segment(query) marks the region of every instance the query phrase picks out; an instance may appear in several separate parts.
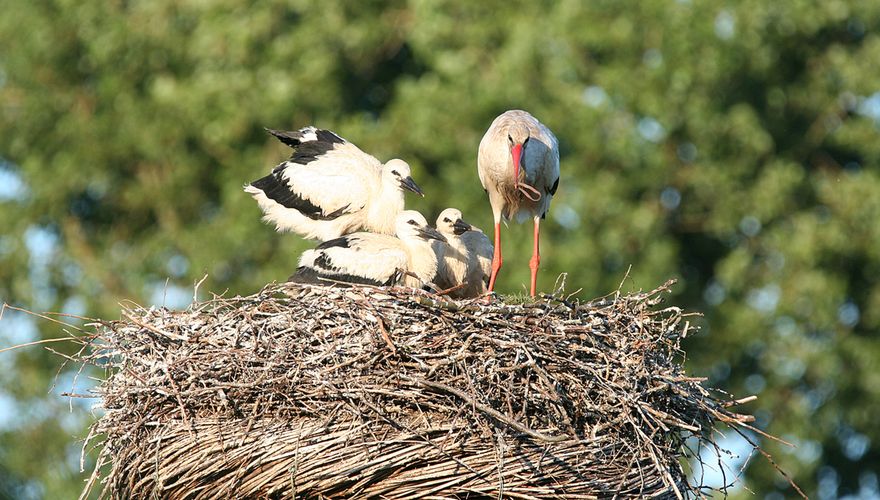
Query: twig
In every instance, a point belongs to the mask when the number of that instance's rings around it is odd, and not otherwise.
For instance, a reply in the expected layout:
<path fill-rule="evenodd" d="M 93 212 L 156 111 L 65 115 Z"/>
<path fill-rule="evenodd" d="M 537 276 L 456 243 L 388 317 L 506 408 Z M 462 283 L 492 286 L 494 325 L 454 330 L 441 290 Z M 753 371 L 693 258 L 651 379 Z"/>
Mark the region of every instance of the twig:
<path fill-rule="evenodd" d="M 547 442 L 556 443 L 570 440 L 570 436 L 560 435 L 556 436 L 548 435 L 535 431 L 508 417 L 488 406 L 481 403 L 462 391 L 441 383 L 406 376 L 402 376 L 401 378 L 418 385 L 449 393 L 465 401 L 482 412 L 520 432 L 536 439 Z"/>
<path fill-rule="evenodd" d="M 377 313 L 376 315 L 377 319 L 378 326 L 382 336 L 388 346 L 391 350 L 393 354 L 397 354 L 397 349 L 392 340 L 385 326 L 382 316 Z"/>

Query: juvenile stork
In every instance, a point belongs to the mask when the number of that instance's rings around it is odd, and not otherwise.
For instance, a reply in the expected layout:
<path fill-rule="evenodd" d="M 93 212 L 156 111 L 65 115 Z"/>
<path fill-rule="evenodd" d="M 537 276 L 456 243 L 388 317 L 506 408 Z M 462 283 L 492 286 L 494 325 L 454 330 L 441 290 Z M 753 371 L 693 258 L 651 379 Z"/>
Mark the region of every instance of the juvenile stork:
<path fill-rule="evenodd" d="M 492 244 L 482 230 L 475 226 L 471 226 L 470 230 L 463 233 L 460 237 L 464 243 L 469 253 L 469 259 L 467 279 L 468 285 L 462 292 L 469 297 L 474 297 L 482 295 L 486 292 L 490 279 L 494 249 Z"/>
<path fill-rule="evenodd" d="M 480 142 L 478 154 L 478 174 L 483 187 L 488 195 L 494 218 L 494 252 L 488 291 L 493 291 L 498 272 L 502 265 L 500 230 L 501 218 L 511 219 L 515 216 L 520 223 L 530 215 L 534 222 L 534 238 L 533 255 L 530 261 L 531 276 L 530 293 L 535 297 L 537 274 L 540 262 L 539 243 L 539 221 L 546 216 L 551 200 L 557 189 L 560 175 L 558 143 L 551 131 L 528 112 L 520 110 L 509 110 L 498 116 L 492 123 Z"/>
<path fill-rule="evenodd" d="M 315 249 L 305 251 L 300 258 L 298 270 L 287 280 L 292 282 L 328 284 L 339 282 L 387 286 L 403 283 L 409 286 L 420 288 L 434 279 L 437 269 L 437 259 L 429 241 L 433 239 L 443 241 L 443 236 L 428 224 L 424 217 L 417 211 L 405 210 L 395 217 L 395 236 L 363 232 L 357 232 L 323 242 Z"/>
<path fill-rule="evenodd" d="M 452 298 L 473 298 L 485 293 L 489 277 L 493 249 L 488 239 L 481 230 L 463 220 L 461 212 L 454 208 L 447 208 L 440 213 L 436 222 L 436 228 L 446 239 L 446 243 L 435 241 L 431 242 L 438 257 L 438 268 L 435 283 L 440 289 L 450 289 L 465 285 L 450 292 Z"/>
<path fill-rule="evenodd" d="M 412 178 L 409 165 L 402 160 L 392 159 L 385 164 L 329 130 L 318 129 L 310 126 L 296 131 L 266 130 L 294 150 L 290 158 L 274 168 L 270 174 L 247 185 L 245 189 L 257 202 L 264 214 L 264 220 L 275 224 L 277 230 L 295 232 L 308 239 L 329 240 L 362 229 L 382 234 L 394 234 L 394 217 L 404 209 L 404 189 L 425 196 Z"/>

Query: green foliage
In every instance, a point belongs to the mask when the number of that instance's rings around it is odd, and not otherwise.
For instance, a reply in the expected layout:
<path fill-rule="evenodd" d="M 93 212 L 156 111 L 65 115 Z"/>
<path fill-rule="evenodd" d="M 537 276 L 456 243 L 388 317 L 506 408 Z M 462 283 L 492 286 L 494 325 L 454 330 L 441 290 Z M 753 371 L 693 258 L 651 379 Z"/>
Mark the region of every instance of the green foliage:
<path fill-rule="evenodd" d="M 568 288 L 586 299 L 613 291 L 632 265 L 625 287 L 650 288 L 673 276 L 681 280 L 674 303 L 705 313 L 704 330 L 689 343 L 691 371 L 738 395 L 760 392 L 748 409 L 758 414 L 760 427 L 801 444 L 795 451 L 764 441 L 768 449 L 807 491 L 830 496 L 856 492 L 880 466 L 880 432 L 872 411 L 880 402 L 878 327 L 880 323 L 880 93 L 880 4 L 860 1 L 726 2 L 649 0 L 640 2 L 268 1 L 256 3 L 187 1 L 75 2 L 68 0 L 2 0 L 0 11 L 0 156 L 27 187 L 25 195 L 0 197 L 0 299 L 33 309 L 83 311 L 89 316 L 117 318 L 119 300 L 151 301 L 160 296 L 167 280 L 187 293 L 207 273 L 199 292 L 250 293 L 269 281 L 285 279 L 309 243 L 266 227 L 242 185 L 262 175 L 289 153 L 261 128 L 294 128 L 310 124 L 333 129 L 383 160 L 397 156 L 410 162 L 428 197 L 408 201 L 431 218 L 446 206 L 458 206 L 468 220 L 492 232 L 490 211 L 476 176 L 476 145 L 494 116 L 507 108 L 527 108 L 554 131 L 562 144 L 562 184 L 543 229 L 541 289 L 550 290 L 558 274 L 566 271 Z M 84 432 L 61 427 L 49 387 L 61 358 L 34 349 L 3 354 L 2 390 L 26 409 L 38 400 L 52 409 L 0 431 L 0 496 L 74 496 L 83 478 L 70 470 L 68 448 Z M 503 230 L 505 261 L 499 284 L 501 291 L 521 293 L 528 279 L 531 229 L 513 224 Z M 746 482 L 756 492 L 792 493 L 764 462 L 752 460 Z M 41 323 L 40 336 L 59 337 L 57 325 Z"/>

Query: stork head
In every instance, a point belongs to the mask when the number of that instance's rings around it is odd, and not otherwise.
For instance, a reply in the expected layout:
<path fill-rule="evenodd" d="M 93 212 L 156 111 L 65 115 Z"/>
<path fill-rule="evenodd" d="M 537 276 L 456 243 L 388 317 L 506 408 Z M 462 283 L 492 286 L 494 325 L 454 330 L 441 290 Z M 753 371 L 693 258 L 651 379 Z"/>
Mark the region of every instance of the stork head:
<path fill-rule="evenodd" d="M 514 187 L 518 187 L 520 180 L 521 163 L 524 155 L 524 150 L 530 138 L 530 131 L 527 125 L 520 122 L 514 122 L 508 129 L 507 138 L 514 170 Z"/>
<path fill-rule="evenodd" d="M 436 221 L 436 227 L 441 234 L 447 235 L 460 235 L 468 231 L 473 229 L 473 226 L 463 220 L 460 210 L 453 208 L 447 208 L 441 212 Z"/>
<path fill-rule="evenodd" d="M 423 197 L 424 193 L 421 189 L 415 182 L 411 176 L 411 168 L 405 161 L 398 159 L 393 159 L 386 162 L 382 169 L 382 175 L 383 181 L 403 189 L 411 191 Z"/>
<path fill-rule="evenodd" d="M 423 240 L 434 239 L 441 241 L 446 242 L 445 237 L 435 229 L 429 226 L 426 220 L 422 214 L 413 210 L 406 210 L 397 215 L 395 227 L 396 229 L 396 235 L 401 239 L 414 239 L 418 238 Z"/>

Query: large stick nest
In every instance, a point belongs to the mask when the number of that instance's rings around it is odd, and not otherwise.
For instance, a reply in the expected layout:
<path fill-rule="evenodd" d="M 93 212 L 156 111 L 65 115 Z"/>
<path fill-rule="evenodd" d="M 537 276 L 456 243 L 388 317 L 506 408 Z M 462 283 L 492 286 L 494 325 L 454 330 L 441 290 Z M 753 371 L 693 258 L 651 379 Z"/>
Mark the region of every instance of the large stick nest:
<path fill-rule="evenodd" d="M 425 292 L 402 288 L 339 288 L 272 284 L 251 297 L 216 298 L 182 311 L 135 307 L 123 309 L 123 320 L 95 325 L 97 333 L 81 360 L 106 368 L 106 378 L 97 389 L 106 410 L 89 434 L 102 445 L 95 471 L 83 495 L 100 486 L 103 497 L 152 498 L 298 497 L 303 498 L 505 498 L 681 497 L 700 490 L 700 484 L 690 484 L 682 464 L 689 457 L 688 436 L 707 442 L 717 422 L 742 426 L 748 418 L 734 413 L 683 371 L 679 341 L 689 333 L 687 317 L 676 307 L 658 307 L 669 284 L 651 292 L 611 296 L 598 303 L 576 304 L 552 296 L 536 303 L 511 305 L 498 301 L 453 302 Z"/>

